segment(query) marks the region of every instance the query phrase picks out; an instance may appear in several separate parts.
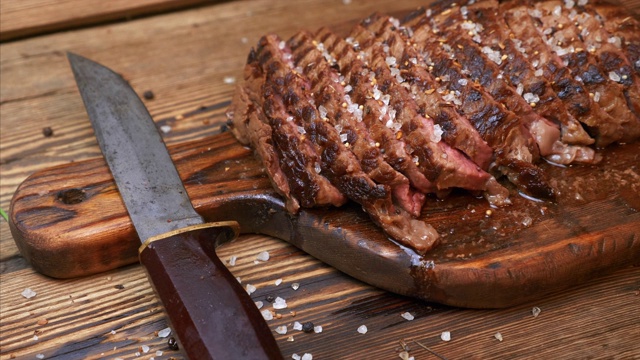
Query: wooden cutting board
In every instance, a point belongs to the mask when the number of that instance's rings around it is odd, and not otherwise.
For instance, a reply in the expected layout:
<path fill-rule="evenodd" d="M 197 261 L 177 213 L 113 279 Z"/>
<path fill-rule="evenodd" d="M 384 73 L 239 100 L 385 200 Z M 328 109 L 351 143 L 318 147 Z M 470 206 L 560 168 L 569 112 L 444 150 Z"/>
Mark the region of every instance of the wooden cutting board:
<path fill-rule="evenodd" d="M 229 132 L 201 140 L 172 146 L 170 152 L 196 209 L 208 221 L 237 220 L 243 233 L 261 233 L 285 240 L 318 259 L 362 281 L 395 293 L 460 307 L 487 308 L 512 306 L 578 284 L 616 269 L 640 262 L 640 143 L 610 148 L 603 151 L 600 165 L 561 167 L 543 164 L 561 194 L 554 203 L 524 198 L 512 189 L 513 205 L 502 208 L 490 208 L 485 201 L 463 192 L 455 193 L 445 200 L 428 199 L 421 217 L 436 227 L 442 237 L 441 245 L 422 257 L 388 239 L 357 206 L 350 204 L 340 208 L 302 210 L 297 216 L 288 214 L 260 165 L 249 150 L 238 143 Z M 11 230 L 22 254 L 40 273 L 59 278 L 67 278 L 93 274 L 136 262 L 139 241 L 104 160 L 99 158 L 41 170 L 25 180 L 14 194 L 10 210 Z"/>

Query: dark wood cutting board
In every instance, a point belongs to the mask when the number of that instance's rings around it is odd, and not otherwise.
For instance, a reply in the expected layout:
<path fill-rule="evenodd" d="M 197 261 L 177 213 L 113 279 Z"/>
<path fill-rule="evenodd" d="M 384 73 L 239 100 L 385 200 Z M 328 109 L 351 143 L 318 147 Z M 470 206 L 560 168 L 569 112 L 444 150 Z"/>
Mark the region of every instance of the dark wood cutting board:
<path fill-rule="evenodd" d="M 603 160 L 599 165 L 563 167 L 542 164 L 561 193 L 554 203 L 527 199 L 512 191 L 512 206 L 491 209 L 484 200 L 462 192 L 453 194 L 445 200 L 428 199 L 421 217 L 434 225 L 442 236 L 441 244 L 423 257 L 389 240 L 356 205 L 349 204 L 341 208 L 303 210 L 294 216 L 287 213 L 258 161 L 227 132 L 207 139 L 171 146 L 170 152 L 196 209 L 207 221 L 237 220 L 243 233 L 261 233 L 285 240 L 324 262 L 366 283 L 400 294 L 461 307 L 490 308 L 511 306 L 581 283 L 610 271 L 640 262 L 640 143 L 609 148 L 603 152 Z M 11 230 L 22 255 L 41 273 L 58 278 L 68 278 L 93 274 L 136 262 L 139 241 L 105 162 L 100 158 L 54 167 L 35 173 L 22 183 L 13 198 L 10 211 Z"/>

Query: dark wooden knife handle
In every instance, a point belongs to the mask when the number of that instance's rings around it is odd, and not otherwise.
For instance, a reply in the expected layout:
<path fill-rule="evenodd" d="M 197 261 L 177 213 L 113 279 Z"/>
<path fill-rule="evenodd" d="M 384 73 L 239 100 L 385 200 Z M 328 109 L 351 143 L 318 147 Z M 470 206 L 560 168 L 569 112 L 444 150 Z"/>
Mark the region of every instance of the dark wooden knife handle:
<path fill-rule="evenodd" d="M 248 294 L 214 252 L 217 245 L 231 240 L 237 236 L 239 226 L 234 222 L 217 223 L 197 225 L 152 239 L 144 244 L 140 250 L 140 261 L 145 267 L 150 280 L 165 308 L 172 327 L 179 338 L 180 345 L 190 359 L 282 359 L 282 355 L 270 330 L 256 306 Z"/>

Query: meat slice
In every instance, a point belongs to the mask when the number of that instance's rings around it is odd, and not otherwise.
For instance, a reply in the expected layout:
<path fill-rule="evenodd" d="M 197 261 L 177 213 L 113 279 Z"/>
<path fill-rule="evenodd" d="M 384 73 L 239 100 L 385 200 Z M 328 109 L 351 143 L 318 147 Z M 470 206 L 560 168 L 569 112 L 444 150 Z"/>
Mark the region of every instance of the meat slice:
<path fill-rule="evenodd" d="M 529 10 L 517 1 L 500 3 L 500 10 L 509 28 L 519 41 L 519 45 L 524 52 L 532 66 L 543 71 L 543 75 L 550 83 L 569 111 L 582 123 L 587 126 L 590 131 L 594 136 L 598 146 L 604 146 L 619 139 L 613 125 L 608 125 L 614 122 L 610 115 L 604 111 L 585 87 L 583 83 L 575 79 L 570 70 L 559 57 L 546 44 L 536 29 L 538 25 L 529 14 Z"/>
<path fill-rule="evenodd" d="M 595 12 L 598 16 L 602 24 L 607 32 L 618 39 L 613 39 L 615 44 L 619 42 L 633 67 L 637 76 L 640 76 L 640 21 L 629 13 L 623 8 L 605 1 L 595 1 L 594 5 L 587 4 L 586 7 L 590 12 Z"/>
<path fill-rule="evenodd" d="M 403 208 L 414 216 L 419 216 L 425 198 L 424 194 L 416 191 L 411 187 L 408 179 L 388 164 L 383 157 L 362 120 L 364 107 L 353 102 L 348 94 L 352 91 L 350 86 L 345 89 L 344 78 L 325 57 L 322 51 L 318 49 L 317 43 L 309 31 L 301 31 L 292 37 L 288 42 L 297 71 L 304 74 L 309 80 L 311 85 L 310 91 L 318 108 L 320 118 L 334 126 L 344 143 L 358 159 L 363 170 L 376 182 L 390 187 L 396 202 Z"/>
<path fill-rule="evenodd" d="M 385 126 L 392 129 L 398 138 L 404 139 L 407 145 L 412 151 L 413 159 L 421 170 L 436 186 L 438 190 L 457 188 L 461 188 L 473 191 L 484 191 L 488 189 L 488 185 L 495 183 L 494 179 L 465 156 L 442 140 L 442 130 L 432 120 L 419 114 L 417 104 L 405 86 L 404 79 L 400 75 L 396 65 L 397 60 L 389 54 L 389 48 L 380 43 L 374 34 L 361 26 L 355 26 L 351 34 L 351 38 L 358 42 L 361 56 L 369 65 L 372 74 L 370 81 L 375 83 L 373 93 L 374 99 L 377 93 L 385 104 L 389 98 L 389 119 L 385 121 Z M 507 191 L 502 194 L 506 199 Z M 492 191 L 495 187 L 489 187 Z"/>
<path fill-rule="evenodd" d="M 589 92 L 594 94 L 594 100 L 609 114 L 612 121 L 601 127 L 597 130 L 606 130 L 605 136 L 610 136 L 621 142 L 629 142 L 638 138 L 639 120 L 628 106 L 624 93 L 624 88 L 622 84 L 611 80 L 601 67 L 597 60 L 588 50 L 580 39 L 580 35 L 572 25 L 572 21 L 563 13 L 563 2 L 552 0 L 541 3 L 535 3 L 529 14 L 540 24 L 536 28 L 548 45 L 570 68 L 574 77 L 583 83 L 585 87 Z"/>
<path fill-rule="evenodd" d="M 523 96 L 524 100 L 529 102 L 535 112 L 544 118 L 560 125 L 561 137 L 552 141 L 544 130 L 550 126 L 544 120 L 538 119 L 539 123 L 532 123 L 530 130 L 538 141 L 541 155 L 553 162 L 563 164 L 568 164 L 576 162 L 591 163 L 596 160 L 595 151 L 586 145 L 594 144 L 594 140 L 585 131 L 580 123 L 571 114 L 543 75 L 543 70 L 535 67 L 528 60 L 520 43 L 509 29 L 502 16 L 498 13 L 499 5 L 496 0 L 487 0 L 460 8 L 460 22 L 458 26 L 458 31 L 468 32 L 466 38 L 479 43 L 483 50 L 499 58 L 498 62 L 501 72 L 504 76 L 503 86 L 510 85 L 517 95 Z"/>
<path fill-rule="evenodd" d="M 262 110 L 261 106 L 257 105 L 250 99 L 245 86 L 238 86 L 235 93 L 230 107 L 226 114 L 230 122 L 231 131 L 240 142 L 246 145 L 251 145 L 256 155 L 261 161 L 275 190 L 286 200 L 286 207 L 289 212 L 296 213 L 300 207 L 299 201 L 291 195 L 291 190 L 288 183 L 287 177 L 281 167 L 272 139 L 272 131 Z"/>
<path fill-rule="evenodd" d="M 470 71 L 464 69 L 451 53 L 443 49 L 449 46 L 443 39 L 434 35 L 434 30 L 430 25 L 424 11 L 421 11 L 421 15 L 408 17 L 403 24 L 412 35 L 410 39 L 417 49 L 423 53 L 429 71 L 439 79 L 440 86 L 437 90 L 441 93 L 448 93 L 452 102 L 462 114 L 466 116 L 493 149 L 496 157 L 495 166 L 496 170 L 505 175 L 524 192 L 536 197 L 547 198 L 554 196 L 554 192 L 543 171 L 533 164 L 539 157 L 539 152 L 535 141 L 523 120 L 496 100 L 482 87 L 477 84 L 469 77 Z M 527 172 L 527 177 L 519 176 Z"/>
<path fill-rule="evenodd" d="M 637 118 L 640 114 L 640 84 L 637 76 L 632 64 L 622 49 L 622 41 L 619 36 L 613 35 L 606 30 L 600 16 L 591 8 L 586 9 L 580 6 L 573 6 L 569 12 L 566 6 L 562 10 L 573 23 L 581 35 L 586 48 L 596 57 L 604 73 L 607 74 L 610 80 L 622 84 L 624 88 L 624 93 L 629 107 Z"/>
<path fill-rule="evenodd" d="M 487 170 L 493 156 L 493 151 L 467 119 L 456 112 L 455 108 L 450 104 L 435 90 L 439 86 L 424 64 L 422 56 L 413 46 L 409 46 L 407 36 L 402 32 L 397 19 L 376 13 L 364 20 L 363 25 L 383 44 L 383 48 L 388 50 L 391 75 L 396 77 L 410 92 L 412 97 L 416 102 L 420 115 L 430 118 L 439 125 L 444 141 L 464 153 L 483 169 Z"/>
<path fill-rule="evenodd" d="M 291 161 L 286 156 L 305 155 L 304 163 L 296 157 L 294 167 L 296 171 L 289 174 L 290 186 L 292 177 L 306 188 L 300 199 L 302 206 L 313 206 L 326 204 L 333 200 L 333 205 L 340 206 L 341 199 L 337 197 L 325 200 L 319 196 L 322 189 L 329 194 L 333 194 L 329 186 L 335 187 L 342 196 L 346 196 L 359 204 L 384 231 L 395 239 L 411 247 L 419 253 L 423 253 L 430 249 L 438 240 L 437 232 L 429 225 L 419 220 L 414 219 L 406 212 L 394 205 L 388 186 L 377 184 L 361 169 L 359 162 L 342 140 L 341 135 L 335 128 L 321 117 L 309 92 L 311 85 L 307 78 L 295 70 L 291 58 L 291 54 L 285 42 L 273 35 L 263 37 L 259 47 L 258 56 L 266 75 L 263 87 L 263 93 L 265 113 L 272 124 L 273 138 L 278 146 L 285 147 L 284 143 L 289 144 L 285 151 L 281 151 L 285 162 Z M 318 190 L 316 197 L 307 196 L 309 191 L 315 191 L 316 186 Z M 321 181 L 326 177 L 330 184 Z M 304 164 L 307 171 L 299 169 Z M 313 174 L 309 168 L 312 164 Z M 280 137 L 287 139 L 280 141 Z"/>

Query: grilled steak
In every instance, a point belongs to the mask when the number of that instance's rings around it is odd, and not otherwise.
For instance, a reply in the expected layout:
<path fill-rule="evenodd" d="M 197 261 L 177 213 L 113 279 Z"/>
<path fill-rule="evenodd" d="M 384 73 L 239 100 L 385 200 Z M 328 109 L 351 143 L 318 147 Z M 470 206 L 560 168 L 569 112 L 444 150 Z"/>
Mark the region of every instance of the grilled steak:
<path fill-rule="evenodd" d="M 456 188 L 485 197 L 493 206 L 509 206 L 509 188 L 539 198 L 554 198 L 555 191 L 537 163 L 542 159 L 562 165 L 598 162 L 600 158 L 596 147 L 638 140 L 640 136 L 640 22 L 611 4 L 565 1 L 466 0 L 454 2 L 441 0 L 400 20 L 377 13 L 357 24 L 344 39 L 325 27 L 314 33 L 302 30 L 286 41 L 275 35 L 265 35 L 248 57 L 243 84 L 239 84 L 228 114 L 233 134 L 243 143 L 251 145 L 291 214 L 304 207 L 339 206 L 352 199 L 393 239 L 423 254 L 439 242 L 436 230 L 419 217 L 427 195 L 443 198 Z"/>

